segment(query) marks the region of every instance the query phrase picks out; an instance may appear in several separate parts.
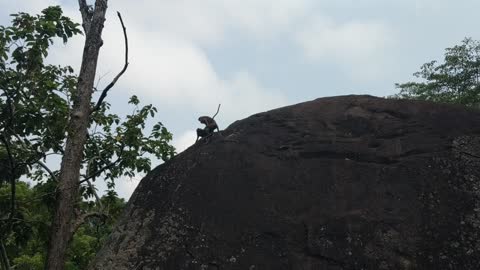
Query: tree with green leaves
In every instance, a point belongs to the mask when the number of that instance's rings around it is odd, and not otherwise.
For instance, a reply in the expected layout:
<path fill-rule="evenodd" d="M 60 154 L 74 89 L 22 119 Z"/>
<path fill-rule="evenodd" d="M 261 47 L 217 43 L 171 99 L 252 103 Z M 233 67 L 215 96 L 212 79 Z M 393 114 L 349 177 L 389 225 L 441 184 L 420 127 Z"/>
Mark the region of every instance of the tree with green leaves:
<path fill-rule="evenodd" d="M 79 0 L 86 39 L 82 68 L 78 77 L 70 66 L 60 66 L 45 63 L 49 48 L 58 37 L 65 43 L 73 36 L 81 33 L 80 26 L 64 16 L 60 7 L 50 7 L 35 16 L 24 13 L 13 14 L 12 26 L 0 27 L 0 171 L 5 173 L 0 176 L 0 188 L 9 190 L 8 198 L 0 197 L 0 203 L 8 202 L 8 208 L 1 208 L 0 217 L 0 265 L 5 269 L 12 267 L 12 258 L 19 254 L 10 247 L 17 237 L 24 237 L 14 228 L 33 223 L 18 204 L 17 191 L 22 179 L 29 179 L 42 187 L 35 196 L 48 199 L 54 209 L 46 222 L 51 231 L 48 260 L 45 253 L 34 255 L 47 262 L 47 269 L 64 269 L 68 245 L 85 223 L 93 218 L 103 220 L 108 217 L 105 203 L 96 192 L 95 183 L 99 179 L 107 181 L 110 195 L 114 195 L 115 180 L 123 176 L 133 176 L 139 172 L 149 172 L 151 165 L 149 155 L 166 161 L 174 155 L 174 149 L 169 143 L 173 137 L 160 122 L 154 125 L 150 134 L 144 135 L 147 120 L 158 112 L 153 105 L 141 106 L 137 97 L 131 97 L 129 103 L 133 108 L 133 112 L 124 118 L 108 112 L 110 105 L 104 101 L 106 95 L 127 67 L 128 49 L 125 55 L 125 67 L 101 92 L 93 87 L 98 53 L 102 42 L 101 37 L 107 1 L 97 0 L 95 7 L 86 6 L 86 0 Z M 61 170 L 52 170 L 48 164 L 54 155 L 63 157 Z M 86 200 L 94 198 L 96 207 L 82 207 Z M 99 95 L 98 102 L 91 101 L 97 90 Z M 123 26 L 127 46 L 126 31 Z"/>
<path fill-rule="evenodd" d="M 409 82 L 401 84 L 396 84 L 396 86 L 401 92 L 394 97 L 400 98 L 417 99 L 445 103 L 461 104 L 466 106 L 479 108 L 480 104 L 480 42 L 469 38 L 465 38 L 460 45 L 445 49 L 444 63 L 432 61 L 422 65 L 419 72 L 414 73 L 415 77 L 422 79 L 420 82 Z"/>
<path fill-rule="evenodd" d="M 5 240 L 5 249 L 11 258 L 12 269 L 25 270 L 43 270 L 44 266 L 49 233 L 49 228 L 53 214 L 55 199 L 54 192 L 55 186 L 52 182 L 36 184 L 35 186 L 19 181 L 17 185 L 17 193 L 16 197 L 18 214 L 10 235 Z M 117 197 L 115 192 L 111 191 L 100 198 L 100 203 L 93 200 L 80 200 L 77 206 L 82 212 L 100 212 L 106 215 L 90 219 L 79 226 L 74 235 L 67 251 L 65 270 L 76 270 L 87 269 L 88 264 L 95 256 L 102 244 L 113 228 L 113 224 L 118 218 L 125 205 L 125 201 Z M 0 190 L 0 211 L 9 211 L 9 186 L 2 186 Z M 5 231 L 1 226 L 8 225 L 0 222 L 0 230 Z"/>

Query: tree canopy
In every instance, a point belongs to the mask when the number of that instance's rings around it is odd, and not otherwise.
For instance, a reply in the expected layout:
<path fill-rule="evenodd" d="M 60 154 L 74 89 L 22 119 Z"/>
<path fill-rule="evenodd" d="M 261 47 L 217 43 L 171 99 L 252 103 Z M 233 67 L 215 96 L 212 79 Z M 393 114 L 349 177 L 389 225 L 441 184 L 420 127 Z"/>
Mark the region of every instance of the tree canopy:
<path fill-rule="evenodd" d="M 418 72 L 414 73 L 415 77 L 422 80 L 419 82 L 409 82 L 395 85 L 401 92 L 395 96 L 401 98 L 417 99 L 445 103 L 461 104 L 471 107 L 480 107 L 480 42 L 469 38 L 465 38 L 460 45 L 454 46 L 445 50 L 443 64 L 434 60 L 427 63 L 423 64 Z"/>
<path fill-rule="evenodd" d="M 77 75 L 72 67 L 49 64 L 45 61 L 51 45 L 59 39 L 65 43 L 75 35 L 81 34 L 80 25 L 65 17 L 59 5 L 44 9 L 38 16 L 25 13 L 13 14 L 11 26 L 0 26 L 0 252 L 6 252 L 7 258 L 0 256 L 0 266 L 6 267 L 13 264 L 16 269 L 36 269 L 44 262 L 48 230 L 51 225 L 52 209 L 55 203 L 59 172 L 50 168 L 54 156 L 62 156 L 65 151 L 66 138 L 73 105 L 78 96 L 76 91 Z M 152 105 L 141 106 L 139 98 L 133 95 L 129 101 L 132 113 L 123 117 L 109 112 L 110 106 L 107 102 L 102 102 L 89 118 L 88 136 L 83 151 L 76 217 L 92 217 L 98 221 L 79 224 L 71 246 L 68 262 L 74 263 L 76 268 L 70 265 L 68 269 L 83 269 L 90 256 L 74 253 L 87 245 L 89 249 L 88 254 L 94 254 L 101 240 L 107 233 L 124 202 L 115 195 L 115 180 L 123 176 L 131 177 L 140 172 L 148 172 L 151 168 L 151 157 L 167 160 L 174 155 L 174 148 L 170 144 L 173 135 L 158 121 L 149 133 L 144 133 L 148 120 L 156 117 L 157 109 Z M 103 196 L 98 195 L 94 183 L 98 180 L 107 180 L 109 191 Z M 31 181 L 33 187 L 23 183 L 21 179 Z M 92 212 L 102 212 L 102 215 L 87 215 Z"/>

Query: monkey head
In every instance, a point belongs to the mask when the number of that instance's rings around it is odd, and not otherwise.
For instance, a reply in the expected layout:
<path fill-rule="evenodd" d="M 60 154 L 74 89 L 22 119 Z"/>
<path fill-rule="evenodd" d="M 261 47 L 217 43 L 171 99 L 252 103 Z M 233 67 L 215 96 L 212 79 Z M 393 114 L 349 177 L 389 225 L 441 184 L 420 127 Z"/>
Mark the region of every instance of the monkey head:
<path fill-rule="evenodd" d="M 211 117 L 207 116 L 202 116 L 198 118 L 198 121 L 203 124 L 207 125 L 212 121 L 210 120 L 214 120 Z"/>

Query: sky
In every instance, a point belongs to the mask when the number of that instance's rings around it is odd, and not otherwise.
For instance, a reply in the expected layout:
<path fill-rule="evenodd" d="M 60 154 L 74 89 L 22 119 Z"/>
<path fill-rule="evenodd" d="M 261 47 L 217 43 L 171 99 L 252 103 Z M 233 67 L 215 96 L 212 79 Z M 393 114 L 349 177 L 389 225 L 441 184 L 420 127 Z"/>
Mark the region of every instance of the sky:
<path fill-rule="evenodd" d="M 434 59 L 441 60 L 445 49 L 460 43 L 465 36 L 480 39 L 478 12 L 480 1 L 476 0 L 138 0 L 110 0 L 103 34 L 104 44 L 101 50 L 97 75 L 97 81 L 100 89 L 111 81 L 123 66 L 124 49 L 123 34 L 115 11 L 121 12 L 129 37 L 129 68 L 107 97 L 114 113 L 125 115 L 133 109 L 125 104 L 131 95 L 137 95 L 143 104 L 152 104 L 159 109 L 154 121 L 161 121 L 174 135 L 173 143 L 179 153 L 193 144 L 196 138 L 195 129 L 201 126 L 196 119 L 202 115 L 214 115 L 218 104 L 223 104 L 216 119 L 221 129 L 252 114 L 321 97 L 350 94 L 367 94 L 386 97 L 397 92 L 393 84 L 414 80 L 412 75 L 424 63 Z M 36 14 L 49 5 L 60 5 L 67 16 L 80 23 L 81 19 L 77 0 L 0 0 L 0 25 L 7 25 L 10 21 L 9 14 L 21 11 Z M 50 51 L 48 61 L 55 64 L 72 65 L 77 71 L 81 61 L 84 36 L 77 36 L 64 45 L 59 40 Z M 117 190 L 120 196 L 128 198 L 140 180 L 141 176 L 131 179 L 118 179 Z M 100 183 L 99 191 L 105 187 Z"/>

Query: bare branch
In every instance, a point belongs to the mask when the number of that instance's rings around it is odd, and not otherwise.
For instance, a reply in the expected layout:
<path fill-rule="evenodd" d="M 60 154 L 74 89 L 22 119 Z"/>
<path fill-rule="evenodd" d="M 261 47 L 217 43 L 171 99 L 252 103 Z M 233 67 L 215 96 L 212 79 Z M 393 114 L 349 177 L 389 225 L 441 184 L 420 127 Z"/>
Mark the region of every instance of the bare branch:
<path fill-rule="evenodd" d="M 57 181 L 57 179 L 53 172 L 51 171 L 47 165 L 39 160 L 37 160 L 33 162 L 26 165 L 31 165 L 35 163 L 36 163 L 39 165 L 51 176 L 54 181 Z M 28 149 L 28 147 L 24 140 L 19 136 L 16 134 L 13 135 L 17 138 L 18 142 L 20 142 L 25 149 Z M 47 156 L 47 154 L 44 155 Z"/>
<path fill-rule="evenodd" d="M 82 183 L 88 181 L 93 178 L 99 175 L 108 169 L 112 167 L 118 163 L 121 159 L 122 158 L 119 158 L 113 162 L 94 172 L 87 176 L 85 176 L 87 177 L 79 182 Z"/>
<path fill-rule="evenodd" d="M 125 63 L 123 68 L 117 75 L 110 84 L 108 84 L 104 90 L 103 90 L 101 95 L 95 106 L 91 111 L 91 113 L 99 109 L 103 101 L 107 95 L 109 90 L 113 87 L 120 77 L 123 75 L 127 68 L 129 63 L 128 62 L 128 39 L 126 29 L 124 25 L 123 20 L 120 13 L 118 11 L 117 14 L 121 23 L 122 29 L 123 29 L 125 44 Z"/>
<path fill-rule="evenodd" d="M 97 217 L 103 219 L 107 219 L 108 217 L 108 215 L 104 213 L 98 212 L 87 212 L 89 213 L 85 213 L 79 216 L 75 222 L 72 228 L 72 233 L 74 233 L 88 218 L 93 217 Z"/>
<path fill-rule="evenodd" d="M 469 156 L 475 158 L 480 159 L 480 156 L 467 152 L 463 151 L 459 151 L 459 153 Z"/>
<path fill-rule="evenodd" d="M 79 4 L 79 9 L 82 16 L 82 21 L 83 21 L 82 25 L 85 33 L 85 35 L 87 35 L 90 28 L 90 25 L 92 20 L 93 12 L 91 8 L 86 2 L 86 0 L 78 0 Z"/>
<path fill-rule="evenodd" d="M 99 77 L 97 81 L 96 86 L 93 88 L 97 89 L 99 84 L 103 78 L 109 74 L 110 72 L 111 71 L 107 72 L 100 76 Z"/>
<path fill-rule="evenodd" d="M 58 182 L 56 177 L 54 173 L 50 170 L 48 166 L 39 160 L 34 163 L 36 163 L 42 167 L 52 178 L 55 182 Z"/>
<path fill-rule="evenodd" d="M 100 209 L 103 209 L 103 205 L 101 201 L 100 197 L 95 189 L 95 188 L 90 180 L 86 180 L 88 186 L 93 193 L 94 196 L 97 204 L 99 205 Z"/>

